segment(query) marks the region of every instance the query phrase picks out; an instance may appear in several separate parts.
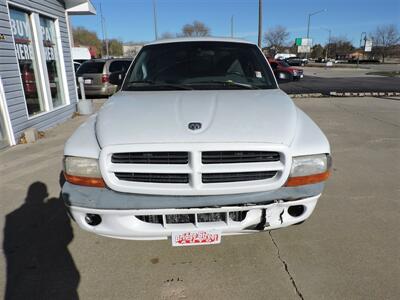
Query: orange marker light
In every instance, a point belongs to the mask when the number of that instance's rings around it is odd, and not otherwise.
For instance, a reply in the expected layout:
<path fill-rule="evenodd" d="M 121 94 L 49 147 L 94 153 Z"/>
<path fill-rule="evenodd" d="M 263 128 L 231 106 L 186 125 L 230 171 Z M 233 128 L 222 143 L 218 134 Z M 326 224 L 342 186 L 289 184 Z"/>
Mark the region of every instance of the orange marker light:
<path fill-rule="evenodd" d="M 326 172 L 318 174 L 305 176 L 293 177 L 288 178 L 287 182 L 286 182 L 285 186 L 291 187 L 304 185 L 318 183 L 324 181 L 328 179 L 330 175 L 330 171 L 326 171 Z"/>
<path fill-rule="evenodd" d="M 64 174 L 66 181 L 72 184 L 85 186 L 96 187 L 105 187 L 105 184 L 103 179 L 101 178 L 97 178 L 85 177 L 79 176 L 69 175 L 64 172 Z"/>

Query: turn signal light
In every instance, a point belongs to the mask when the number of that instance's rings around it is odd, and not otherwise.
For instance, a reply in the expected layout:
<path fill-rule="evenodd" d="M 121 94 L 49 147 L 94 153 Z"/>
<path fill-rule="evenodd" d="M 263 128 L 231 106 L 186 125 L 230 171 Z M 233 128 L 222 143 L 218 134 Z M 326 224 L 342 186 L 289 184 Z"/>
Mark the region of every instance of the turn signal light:
<path fill-rule="evenodd" d="M 330 171 L 326 171 L 326 172 L 318 174 L 305 176 L 293 177 L 289 177 L 285 185 L 286 186 L 291 187 L 305 185 L 318 183 L 324 181 L 328 179 L 330 175 Z"/>
<path fill-rule="evenodd" d="M 95 178 L 79 176 L 69 175 L 64 172 L 64 174 L 66 181 L 72 184 L 85 186 L 96 187 L 101 187 L 101 188 L 105 187 L 105 183 L 103 179 L 101 178 Z"/>

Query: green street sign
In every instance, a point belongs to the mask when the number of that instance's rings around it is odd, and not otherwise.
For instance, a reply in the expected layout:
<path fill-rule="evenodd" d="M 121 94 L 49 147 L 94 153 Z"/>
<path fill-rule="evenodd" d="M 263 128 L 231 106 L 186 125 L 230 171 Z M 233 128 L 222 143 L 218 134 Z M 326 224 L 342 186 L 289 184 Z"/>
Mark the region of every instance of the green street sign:
<path fill-rule="evenodd" d="M 295 41 L 296 46 L 301 46 L 302 44 L 302 38 L 296 38 Z"/>

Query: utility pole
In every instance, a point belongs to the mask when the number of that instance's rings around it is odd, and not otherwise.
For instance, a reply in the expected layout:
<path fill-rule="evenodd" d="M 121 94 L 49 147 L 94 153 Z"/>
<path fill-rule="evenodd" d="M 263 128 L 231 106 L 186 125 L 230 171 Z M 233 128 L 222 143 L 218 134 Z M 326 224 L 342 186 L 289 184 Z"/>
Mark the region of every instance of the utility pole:
<path fill-rule="evenodd" d="M 326 31 L 328 31 L 328 41 L 325 57 L 325 62 L 326 62 L 329 56 L 329 50 L 331 39 L 331 29 L 322 28 L 322 27 L 320 28 Z"/>
<path fill-rule="evenodd" d="M 99 5 L 100 11 L 101 24 L 102 30 L 102 47 L 101 51 L 103 52 L 103 48 L 104 44 L 106 48 L 106 57 L 109 57 L 109 51 L 107 35 L 105 22 L 105 18 L 103 16 L 102 12 L 102 8 L 101 1 Z"/>
<path fill-rule="evenodd" d="M 156 4 L 156 0 L 153 0 L 153 14 L 154 24 L 154 28 L 155 40 L 159 39 L 158 38 L 157 23 Z"/>
<path fill-rule="evenodd" d="M 258 13 L 259 11 L 258 26 L 258 44 L 259 48 L 261 48 L 262 36 L 262 0 L 259 0 L 259 6 Z"/>
<path fill-rule="evenodd" d="M 234 17 L 232 14 L 231 19 L 231 38 L 235 37 L 234 36 L 233 32 L 234 30 Z"/>

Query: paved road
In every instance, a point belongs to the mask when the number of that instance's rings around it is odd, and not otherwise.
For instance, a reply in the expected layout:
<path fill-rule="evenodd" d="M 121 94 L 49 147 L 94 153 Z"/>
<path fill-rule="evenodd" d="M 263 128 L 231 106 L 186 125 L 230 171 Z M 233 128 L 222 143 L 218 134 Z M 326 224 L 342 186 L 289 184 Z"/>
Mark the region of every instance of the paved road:
<path fill-rule="evenodd" d="M 312 217 L 304 224 L 276 231 L 244 236 L 224 237 L 221 245 L 189 248 L 172 248 L 169 241 L 124 241 L 100 237 L 84 232 L 68 219 L 59 199 L 62 147 L 66 138 L 85 118 L 77 117 L 47 132 L 46 138 L 33 145 L 20 145 L 0 153 L 0 226 L 5 229 L 0 235 L 3 245 L 3 255 L 0 261 L 0 296 L 7 286 L 14 299 L 76 299 L 78 295 L 83 299 L 301 299 L 398 299 L 400 294 L 400 234 L 400 192 L 399 188 L 400 172 L 399 156 L 400 142 L 400 104 L 399 100 L 368 98 L 296 99 L 299 106 L 311 116 L 325 131 L 332 144 L 334 163 L 333 175 Z"/>
<path fill-rule="evenodd" d="M 400 92 L 400 77 L 359 77 L 337 78 L 328 78 L 312 76 L 306 76 L 299 81 L 295 81 L 287 83 L 280 84 L 281 89 L 290 94 L 320 93 L 324 95 L 329 95 L 330 92 Z"/>

